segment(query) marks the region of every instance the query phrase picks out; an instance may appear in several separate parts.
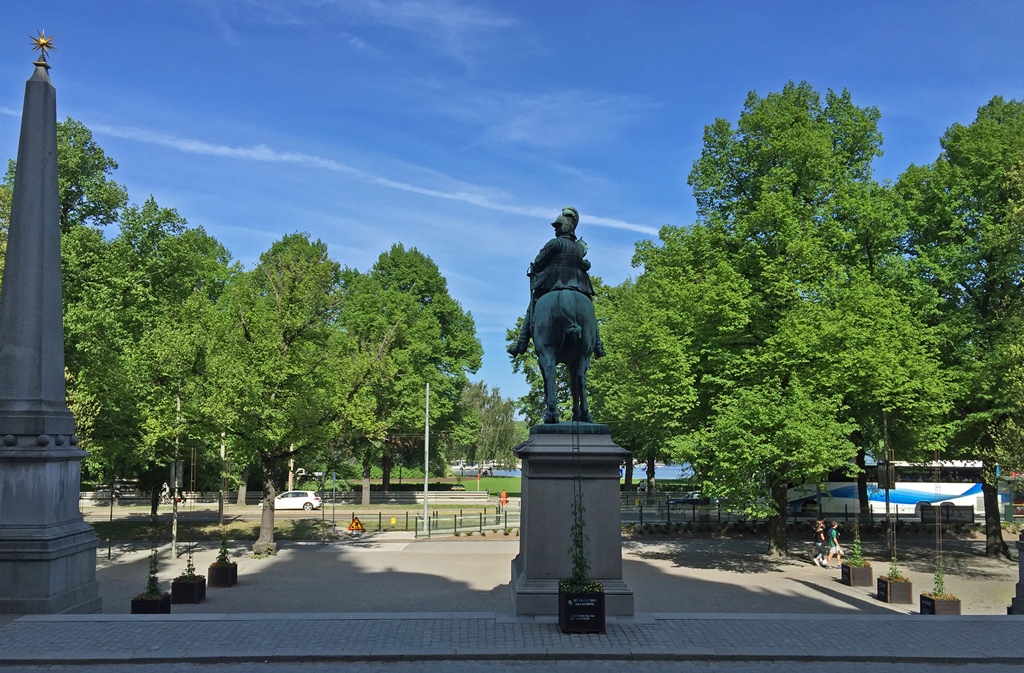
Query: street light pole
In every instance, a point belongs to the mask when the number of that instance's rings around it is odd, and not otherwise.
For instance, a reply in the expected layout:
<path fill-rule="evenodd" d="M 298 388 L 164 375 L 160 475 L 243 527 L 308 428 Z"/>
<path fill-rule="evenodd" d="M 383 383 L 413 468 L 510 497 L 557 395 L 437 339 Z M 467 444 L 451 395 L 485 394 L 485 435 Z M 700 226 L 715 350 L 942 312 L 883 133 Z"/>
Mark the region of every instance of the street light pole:
<path fill-rule="evenodd" d="M 425 423 L 425 447 L 424 480 L 424 495 L 423 499 L 424 505 L 423 523 L 424 527 L 424 534 L 429 537 L 428 499 L 429 487 L 429 381 L 426 386 Z"/>
<path fill-rule="evenodd" d="M 180 395 L 180 391 L 176 398 L 176 425 L 173 478 L 172 491 L 172 527 L 171 558 L 176 560 L 177 556 L 178 528 L 178 495 L 179 497 L 178 485 L 180 466 L 179 462 L 180 448 L 179 442 L 180 436 L 181 410 Z"/>

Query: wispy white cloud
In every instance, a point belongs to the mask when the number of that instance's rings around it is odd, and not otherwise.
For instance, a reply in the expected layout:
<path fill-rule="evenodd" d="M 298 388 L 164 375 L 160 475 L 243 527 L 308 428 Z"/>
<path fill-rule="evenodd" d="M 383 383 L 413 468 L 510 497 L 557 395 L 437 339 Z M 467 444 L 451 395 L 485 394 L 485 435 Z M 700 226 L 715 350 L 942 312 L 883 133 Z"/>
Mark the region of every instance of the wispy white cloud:
<path fill-rule="evenodd" d="M 187 153 L 240 160 L 299 165 L 304 167 L 341 173 L 355 179 L 382 187 L 433 198 L 458 202 L 490 210 L 535 218 L 549 217 L 558 210 L 553 206 L 527 206 L 503 203 L 486 194 L 484 189 L 445 190 L 391 178 L 350 166 L 336 160 L 306 153 L 276 150 L 262 144 L 246 147 L 237 147 L 212 143 L 200 140 L 178 137 L 167 134 L 131 127 L 115 127 L 94 123 L 90 128 L 97 133 L 170 148 Z M 657 236 L 657 228 L 616 219 L 588 215 L 586 219 L 587 224 Z"/>
<path fill-rule="evenodd" d="M 429 45 L 432 51 L 439 51 L 463 59 L 467 52 L 486 44 L 496 31 L 506 31 L 519 25 L 519 19 L 490 7 L 453 0 L 293 0 L 285 4 L 276 0 L 245 0 L 249 6 L 257 8 L 263 20 L 269 23 L 299 27 L 315 26 L 322 31 L 327 27 L 362 26 L 400 31 Z M 351 46 L 361 50 L 374 42 L 345 28 L 342 34 Z M 252 14 L 239 14 L 251 20 Z"/>
<path fill-rule="evenodd" d="M 0 113 L 8 116 L 17 117 L 21 117 L 21 112 L 7 107 L 0 106 Z"/>
<path fill-rule="evenodd" d="M 209 16 L 212 24 L 218 32 L 222 41 L 226 44 L 236 46 L 242 44 L 242 40 L 230 22 L 224 18 L 220 8 L 217 3 L 203 3 L 203 7 L 207 10 Z"/>
<path fill-rule="evenodd" d="M 446 0 L 433 0 L 426 2 L 419 0 L 368 0 L 362 3 L 345 0 L 344 5 L 350 8 L 361 7 L 366 14 L 379 22 L 399 27 L 414 32 L 425 32 L 451 38 L 482 30 L 506 29 L 515 27 L 518 23 L 514 18 L 485 7 Z"/>
<path fill-rule="evenodd" d="M 358 51 L 366 51 L 377 52 L 378 50 L 369 46 L 363 39 L 358 36 L 345 31 L 342 35 L 349 46 Z"/>
<path fill-rule="evenodd" d="M 453 105 L 444 105 L 443 112 L 461 120 L 484 128 L 485 135 L 491 141 L 552 149 L 556 149 L 614 141 L 625 127 L 657 104 L 645 96 L 631 96 L 581 90 L 539 94 L 494 92 L 478 93 Z"/>
<path fill-rule="evenodd" d="M 334 160 L 298 152 L 280 152 L 261 144 L 249 147 L 235 147 L 210 143 L 205 141 L 177 137 L 147 130 L 129 127 L 114 127 L 95 123 L 91 128 L 96 132 L 120 138 L 168 147 L 187 153 L 264 162 L 294 164 L 355 175 L 361 175 L 361 171 Z"/>

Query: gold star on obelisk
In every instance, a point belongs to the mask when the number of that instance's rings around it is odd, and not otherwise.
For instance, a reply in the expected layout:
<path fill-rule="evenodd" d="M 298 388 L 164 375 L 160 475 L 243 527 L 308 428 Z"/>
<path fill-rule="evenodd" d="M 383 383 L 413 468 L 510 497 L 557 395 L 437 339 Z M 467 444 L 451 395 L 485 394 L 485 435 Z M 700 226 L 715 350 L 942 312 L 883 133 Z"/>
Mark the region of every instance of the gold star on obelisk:
<path fill-rule="evenodd" d="M 29 36 L 34 45 L 33 51 L 40 51 L 40 60 L 36 63 L 46 65 L 46 60 L 47 52 L 50 51 L 55 50 L 53 43 L 54 36 L 46 36 L 44 31 L 38 31 L 38 35 L 35 37 Z"/>

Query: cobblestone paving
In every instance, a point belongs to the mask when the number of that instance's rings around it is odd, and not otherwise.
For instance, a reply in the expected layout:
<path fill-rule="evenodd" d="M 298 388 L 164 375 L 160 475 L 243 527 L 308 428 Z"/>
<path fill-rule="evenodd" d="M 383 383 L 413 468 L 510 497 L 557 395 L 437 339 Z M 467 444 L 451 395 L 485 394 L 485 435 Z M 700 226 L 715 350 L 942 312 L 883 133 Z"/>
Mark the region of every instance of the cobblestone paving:
<path fill-rule="evenodd" d="M 108 615 L 0 617 L 0 673 L 77 670 L 111 673 L 164 673 L 168 671 L 311 673 L 330 670 L 444 673 L 517 673 L 523 671 L 593 672 L 730 671 L 805 673 L 828 665 L 828 660 L 891 673 L 942 671 L 1001 673 L 1024 662 L 1024 616 L 1004 615 L 1017 579 L 1017 564 L 983 557 L 974 541 L 947 544 L 947 580 L 964 599 L 964 617 L 936 617 L 907 614 L 917 606 L 890 606 L 875 599 L 872 588 L 845 587 L 834 572 L 818 569 L 799 553 L 782 560 L 766 559 L 756 542 L 706 539 L 630 542 L 625 545 L 626 578 L 636 593 L 638 614 L 633 618 L 610 618 L 606 635 L 561 635 L 553 618 L 517 618 L 509 613 L 509 562 L 518 549 L 514 541 L 418 541 L 382 537 L 326 545 L 288 544 L 278 557 L 257 561 L 235 549 L 243 580 L 236 588 L 211 590 L 205 604 L 176 606 L 170 616 L 126 616 L 128 601 L 140 588 L 147 568 L 148 548 L 116 545 L 109 560 L 102 553 L 98 574 Z M 931 560 L 927 548 L 906 546 L 907 568 L 918 590 L 929 585 Z M 161 579 L 173 577 L 186 563 L 162 550 Z M 196 552 L 196 565 L 202 569 L 217 553 L 211 545 Z M 428 608 L 435 612 L 398 612 Z"/>
<path fill-rule="evenodd" d="M 976 616 L 954 617 L 895 616 L 651 615 L 610 620 L 606 635 L 562 635 L 553 620 L 482 613 L 443 613 L 410 615 L 317 615 L 299 619 L 296 615 L 84 616 L 21 617 L 0 629 L 0 668 L 16 664 L 184 663 L 417 661 L 442 660 L 514 661 L 586 660 L 763 661 L 813 662 L 821 659 L 823 643 L 828 643 L 830 660 L 838 662 L 972 663 L 1007 663 L 1024 661 L 1024 616 Z"/>

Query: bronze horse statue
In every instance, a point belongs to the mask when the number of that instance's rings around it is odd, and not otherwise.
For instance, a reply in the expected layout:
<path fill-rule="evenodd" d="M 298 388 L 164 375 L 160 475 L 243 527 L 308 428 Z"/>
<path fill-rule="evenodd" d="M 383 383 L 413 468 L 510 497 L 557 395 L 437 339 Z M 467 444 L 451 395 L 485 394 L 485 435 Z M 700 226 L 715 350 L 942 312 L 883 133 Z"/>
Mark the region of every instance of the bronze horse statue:
<path fill-rule="evenodd" d="M 586 380 L 591 358 L 604 356 L 592 299 L 594 294 L 588 273 L 591 263 L 584 258 L 588 247 L 574 235 L 579 216 L 574 208 L 566 207 L 552 225 L 556 230 L 556 236 L 543 247 L 528 271 L 531 281 L 531 301 L 518 341 L 508 351 L 512 356 L 525 353 L 532 335 L 544 383 L 544 423 L 558 423 L 556 366 L 560 363 L 565 365 L 569 372 L 574 421 L 592 422 L 586 396 Z"/>
<path fill-rule="evenodd" d="M 543 418 L 545 423 L 559 423 L 556 395 L 556 366 L 560 363 L 565 365 L 568 371 L 572 405 L 572 421 L 592 422 L 587 400 L 587 372 L 598 341 L 597 321 L 592 301 L 587 295 L 575 290 L 562 289 L 548 292 L 537 299 L 534 312 L 533 340 L 544 383 L 544 396 L 545 408 Z"/>

